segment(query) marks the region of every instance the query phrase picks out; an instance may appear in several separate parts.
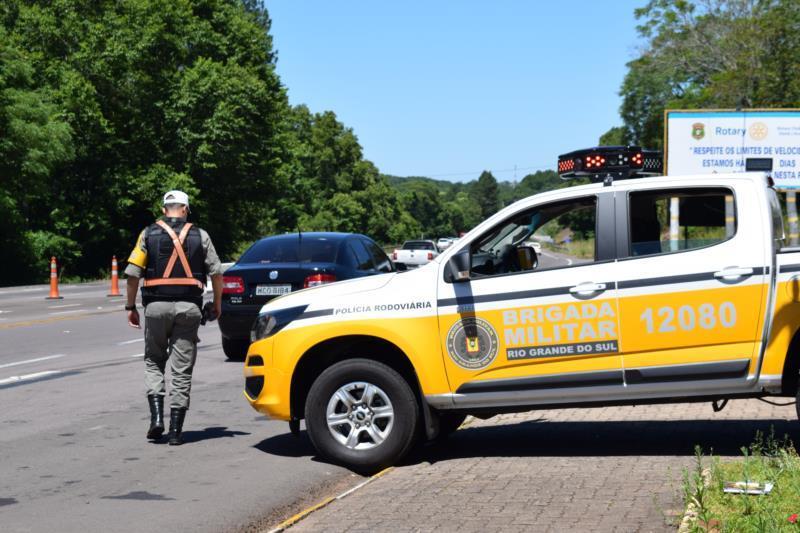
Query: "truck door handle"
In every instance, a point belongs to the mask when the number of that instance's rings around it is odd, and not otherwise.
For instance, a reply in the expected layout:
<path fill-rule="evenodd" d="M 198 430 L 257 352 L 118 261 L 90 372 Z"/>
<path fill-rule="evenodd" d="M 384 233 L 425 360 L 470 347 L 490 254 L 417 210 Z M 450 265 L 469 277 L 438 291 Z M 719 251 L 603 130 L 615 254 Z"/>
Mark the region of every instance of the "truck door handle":
<path fill-rule="evenodd" d="M 576 297 L 593 297 L 606 290 L 606 283 L 601 283 L 585 282 L 569 288 L 569 292 Z"/>
<path fill-rule="evenodd" d="M 748 276 L 752 276 L 754 272 L 753 268 L 745 267 L 727 267 L 720 271 L 714 273 L 715 278 L 722 281 L 736 281 Z"/>

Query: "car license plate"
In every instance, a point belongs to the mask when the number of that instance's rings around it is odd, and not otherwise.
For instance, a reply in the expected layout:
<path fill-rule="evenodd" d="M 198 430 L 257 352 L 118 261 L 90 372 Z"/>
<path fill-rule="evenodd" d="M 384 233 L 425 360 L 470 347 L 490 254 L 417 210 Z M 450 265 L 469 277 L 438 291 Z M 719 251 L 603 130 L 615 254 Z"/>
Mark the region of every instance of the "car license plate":
<path fill-rule="evenodd" d="M 291 292 L 292 287 L 288 284 L 284 285 L 256 285 L 256 296 L 277 296 L 287 294 Z"/>

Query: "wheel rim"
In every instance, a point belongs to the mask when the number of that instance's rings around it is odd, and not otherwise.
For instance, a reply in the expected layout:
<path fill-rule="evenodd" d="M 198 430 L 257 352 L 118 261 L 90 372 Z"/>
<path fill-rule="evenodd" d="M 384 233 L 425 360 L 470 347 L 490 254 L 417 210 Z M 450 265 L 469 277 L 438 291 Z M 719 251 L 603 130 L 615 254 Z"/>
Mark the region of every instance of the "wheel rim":
<path fill-rule="evenodd" d="M 328 428 L 335 440 L 347 448 L 355 450 L 367 450 L 378 446 L 387 439 L 393 427 L 394 415 L 394 410 L 387 394 L 380 388 L 373 384 L 365 382 L 351 382 L 341 387 L 333 394 L 328 403 L 326 413 Z"/>

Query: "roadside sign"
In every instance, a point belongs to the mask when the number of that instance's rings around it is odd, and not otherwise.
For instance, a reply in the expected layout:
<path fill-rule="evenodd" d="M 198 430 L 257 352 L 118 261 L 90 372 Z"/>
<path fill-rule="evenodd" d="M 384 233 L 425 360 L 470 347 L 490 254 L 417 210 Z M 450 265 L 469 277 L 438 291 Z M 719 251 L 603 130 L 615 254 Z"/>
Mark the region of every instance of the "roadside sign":
<path fill-rule="evenodd" d="M 773 178 L 777 187 L 781 189 L 800 189 L 800 110 L 774 109 L 770 110 L 665 110 L 665 144 L 664 157 L 665 175 L 705 174 L 719 172 L 744 172 L 746 158 L 773 158 Z"/>

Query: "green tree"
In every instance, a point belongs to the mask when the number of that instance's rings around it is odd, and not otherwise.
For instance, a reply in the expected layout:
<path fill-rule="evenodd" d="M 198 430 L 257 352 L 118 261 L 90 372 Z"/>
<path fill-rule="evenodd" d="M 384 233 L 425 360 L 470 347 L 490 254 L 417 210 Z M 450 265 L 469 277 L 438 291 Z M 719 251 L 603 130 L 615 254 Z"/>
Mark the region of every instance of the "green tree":
<path fill-rule="evenodd" d="M 616 126 L 611 128 L 599 138 L 598 144 L 601 146 L 622 146 L 630 144 L 627 139 L 627 132 L 625 128 L 621 126 Z"/>
<path fill-rule="evenodd" d="M 520 199 L 550 190 L 561 188 L 575 184 L 573 182 L 562 180 L 555 171 L 549 170 L 544 171 L 536 171 L 535 173 L 526 175 L 520 182 L 515 190 L 515 199 Z"/>
<path fill-rule="evenodd" d="M 36 213 L 45 210 L 51 203 L 53 185 L 48 178 L 55 169 L 69 161 L 74 155 L 73 132 L 45 91 L 35 83 L 33 66 L 29 57 L 11 42 L 4 28 L 0 25 L 0 177 L 0 211 L 3 215 L 0 221 L 0 246 L 8 259 L 0 263 L 0 284 L 34 281 L 37 271 L 45 272 L 47 258 L 52 255 L 74 259 L 81 254 L 77 242 L 65 237 L 59 237 L 51 231 L 36 231 Z"/>
<path fill-rule="evenodd" d="M 623 100 L 620 111 L 624 124 L 623 140 L 650 148 L 660 148 L 662 144 L 664 110 L 668 108 L 700 108 L 794 107 L 800 104 L 800 67 L 796 60 L 800 45 L 797 29 L 800 24 L 800 4 L 794 0 L 769 0 L 754 2 L 743 0 L 652 0 L 636 11 L 639 33 L 647 43 L 639 57 L 630 62 L 621 89 Z"/>
<path fill-rule="evenodd" d="M 496 212 L 500 208 L 499 191 L 497 181 L 489 171 L 483 171 L 475 184 L 472 188 L 472 194 L 480 207 L 480 211 L 483 218 L 487 218 Z"/>
<path fill-rule="evenodd" d="M 170 186 L 178 184 L 191 190 L 195 218 L 210 230 L 221 255 L 228 255 L 262 231 L 274 229 L 279 212 L 278 193 L 287 189 L 288 174 L 279 170 L 290 151 L 282 146 L 288 102 L 275 70 L 269 16 L 259 2 L 230 0 L 122 0 L 118 2 L 86 0 L 55 0 L 45 3 L 9 0 L 0 5 L 3 45 L 26 51 L 30 84 L 35 90 L 23 107 L 30 113 L 49 117 L 51 146 L 36 157 L 55 157 L 44 165 L 43 181 L 51 185 L 39 197 L 31 192 L 13 198 L 22 221 L 12 222 L 15 229 L 28 229 L 40 249 L 80 242 L 72 261 L 64 261 L 73 273 L 92 275 L 107 267 L 111 255 L 126 256 L 140 227 L 152 221 L 154 201 Z M 9 187 L 33 190 L 26 178 L 11 174 Z"/>

